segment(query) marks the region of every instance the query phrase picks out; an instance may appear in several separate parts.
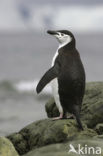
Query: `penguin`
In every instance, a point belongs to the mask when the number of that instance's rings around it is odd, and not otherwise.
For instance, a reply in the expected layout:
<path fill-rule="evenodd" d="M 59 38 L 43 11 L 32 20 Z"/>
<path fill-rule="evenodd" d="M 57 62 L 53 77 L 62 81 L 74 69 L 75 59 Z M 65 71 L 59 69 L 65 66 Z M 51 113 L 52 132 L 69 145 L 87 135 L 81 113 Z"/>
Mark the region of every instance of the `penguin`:
<path fill-rule="evenodd" d="M 84 67 L 81 60 L 80 55 L 76 48 L 76 41 L 74 36 L 70 31 L 66 30 L 55 30 L 57 31 L 52 30 L 48 30 L 47 33 L 53 36 L 58 40 L 59 44 L 59 46 L 54 56 L 52 61 L 52 65 L 50 69 L 46 72 L 39 82 L 36 88 L 37 93 L 40 93 L 47 84 L 51 82 L 54 99 L 57 107 L 61 116 L 54 118 L 54 120 L 66 118 L 66 113 L 70 113 L 76 119 L 78 126 L 82 131 L 83 129 L 83 127 L 80 119 L 80 115 L 83 97 L 84 97 L 85 89 L 85 72 Z"/>

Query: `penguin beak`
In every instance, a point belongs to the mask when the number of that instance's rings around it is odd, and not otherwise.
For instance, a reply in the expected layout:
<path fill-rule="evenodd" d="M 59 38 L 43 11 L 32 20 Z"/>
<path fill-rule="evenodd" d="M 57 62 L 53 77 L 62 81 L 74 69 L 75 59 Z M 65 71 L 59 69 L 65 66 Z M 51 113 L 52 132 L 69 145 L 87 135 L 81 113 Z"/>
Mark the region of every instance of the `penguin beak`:
<path fill-rule="evenodd" d="M 47 33 L 51 35 L 58 35 L 57 31 L 48 30 Z"/>

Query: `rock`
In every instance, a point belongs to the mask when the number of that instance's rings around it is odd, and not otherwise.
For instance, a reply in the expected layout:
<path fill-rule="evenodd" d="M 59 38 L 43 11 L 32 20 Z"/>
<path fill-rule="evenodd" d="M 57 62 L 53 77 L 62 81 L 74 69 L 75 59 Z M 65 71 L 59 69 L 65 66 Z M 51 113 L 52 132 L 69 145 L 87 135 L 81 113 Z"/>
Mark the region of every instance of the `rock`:
<path fill-rule="evenodd" d="M 46 113 L 47 111 L 47 116 L 50 118 L 54 117 L 59 116 L 59 112 L 55 104 L 54 99 L 55 98 L 51 98 L 46 104 L 45 107 Z"/>
<path fill-rule="evenodd" d="M 29 151 L 30 150 L 28 144 L 28 140 L 27 142 L 25 137 L 24 139 L 24 136 L 22 134 L 18 133 L 13 133 L 13 134 L 7 137 L 14 145 L 16 150 L 17 150 L 20 155 L 25 153 Z"/>
<path fill-rule="evenodd" d="M 22 129 L 19 133 L 15 133 L 7 137 L 11 140 L 19 154 L 21 155 L 27 153 L 27 152 L 36 148 L 51 144 L 64 142 L 68 140 L 86 138 L 90 138 L 97 135 L 97 134 L 94 130 L 90 129 L 87 128 L 85 124 L 83 124 L 85 130 L 84 131 L 80 131 L 78 128 L 76 123 L 75 120 L 61 120 L 53 121 L 49 119 L 44 119 L 46 120 L 41 120 L 33 123 Z"/>
<path fill-rule="evenodd" d="M 74 156 L 75 154 L 72 153 L 68 154 L 69 146 L 71 144 L 77 149 L 78 144 L 82 145 L 83 146 L 97 147 L 97 146 L 101 147 L 102 150 L 103 148 L 103 97 L 103 82 L 95 82 L 91 83 L 87 83 L 86 88 L 86 90 L 84 98 L 83 103 L 81 114 L 81 120 L 83 124 L 84 130 L 85 131 L 81 131 L 77 126 L 78 126 L 75 120 L 71 119 L 52 121 L 52 119 L 47 119 L 38 121 L 31 124 L 22 129 L 20 132 L 12 134 L 6 138 L 9 138 L 20 155 L 26 154 L 23 156 L 42 156 L 40 155 L 47 156 L 66 156 L 71 155 L 69 156 Z M 58 108 L 57 110 L 53 97 L 46 105 L 45 107 L 47 114 L 48 117 L 54 117 L 59 115 Z M 103 156 L 103 153 L 100 155 Z M 78 154 L 76 154 L 76 156 L 78 156 Z"/>
<path fill-rule="evenodd" d="M 48 145 L 44 147 L 39 148 L 31 151 L 24 155 L 22 156 L 73 156 L 88 155 L 88 156 L 90 155 L 97 156 L 96 152 L 102 152 L 98 155 L 103 156 L 103 143 L 102 139 L 96 139 L 98 140 L 92 139 L 93 140 L 89 139 L 84 139 L 86 140 L 77 140 L 69 142 L 63 143 Z M 69 153 L 70 148 L 70 144 L 74 147 L 77 153 L 76 154 L 72 152 Z M 83 153 L 78 154 L 79 150 L 78 146 L 79 146 L 80 143 L 80 147 L 84 147 L 83 152 Z M 93 151 L 91 150 L 89 155 L 89 147 L 93 147 L 94 149 Z M 97 151 L 97 147 L 101 148 L 99 149 L 101 150 Z M 87 155 L 85 151 L 85 150 L 87 147 Z"/>
<path fill-rule="evenodd" d="M 0 156 L 19 156 L 15 149 L 13 145 L 8 139 L 4 137 L 0 137 Z"/>
<path fill-rule="evenodd" d="M 93 83 L 88 83 L 87 86 L 84 99 L 83 101 L 82 114 L 82 120 L 83 120 L 87 121 L 85 123 L 89 126 L 87 127 L 93 128 L 99 123 L 103 123 L 103 82 L 91 82 Z"/>
<path fill-rule="evenodd" d="M 85 122 L 89 128 L 93 128 L 99 123 L 103 123 L 103 82 L 93 82 L 91 83 L 87 83 L 86 88 L 85 94 L 82 107 L 81 116 L 81 120 Z M 58 112 L 59 113 L 56 106 L 54 102 L 54 101 L 53 97 L 45 106 L 45 107 L 47 114 L 48 117 L 54 117 L 58 116 Z"/>
<path fill-rule="evenodd" d="M 103 134 L 103 123 L 99 124 L 97 124 L 95 129 L 96 131 L 99 135 Z"/>
<path fill-rule="evenodd" d="M 92 138 L 98 139 L 102 139 L 103 141 L 103 135 L 97 135 Z"/>
<path fill-rule="evenodd" d="M 43 147 L 33 150 L 32 151 L 27 153 L 28 154 L 22 155 L 25 156 L 69 156 L 68 151 L 69 151 L 69 145 L 68 145 L 64 143 L 65 144 L 54 144 Z M 75 156 L 75 155 L 71 153 L 71 155 L 70 156 Z M 79 154 L 76 155 L 79 156 Z"/>

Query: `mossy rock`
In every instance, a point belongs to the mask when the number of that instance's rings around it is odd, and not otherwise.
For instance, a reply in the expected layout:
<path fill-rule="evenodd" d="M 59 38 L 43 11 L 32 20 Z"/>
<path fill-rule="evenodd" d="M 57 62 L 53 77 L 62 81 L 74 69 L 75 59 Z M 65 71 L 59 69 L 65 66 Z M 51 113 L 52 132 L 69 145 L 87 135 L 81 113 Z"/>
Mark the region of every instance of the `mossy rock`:
<path fill-rule="evenodd" d="M 10 141 L 9 139 L 8 141 L 8 139 L 4 137 L 0 137 L 0 156 L 19 156 L 15 149 L 13 145 Z"/>
<path fill-rule="evenodd" d="M 11 140 L 19 154 L 22 154 L 20 155 L 27 153 L 27 152 L 36 148 L 51 144 L 57 143 L 61 143 L 65 142 L 69 140 L 77 139 L 81 139 L 90 138 L 97 135 L 97 134 L 94 130 L 90 129 L 87 128 L 85 124 L 83 124 L 84 130 L 85 131 L 81 131 L 78 127 L 77 124 L 74 119 L 70 120 L 61 120 L 53 121 L 50 119 L 44 119 L 46 120 L 41 120 L 33 123 L 29 125 L 22 129 L 19 133 L 15 133 L 7 137 Z"/>
<path fill-rule="evenodd" d="M 97 124 L 95 128 L 96 132 L 100 135 L 102 135 L 103 133 L 103 123 L 99 124 Z"/>
<path fill-rule="evenodd" d="M 38 156 L 78 156 L 82 155 L 82 154 L 83 153 L 78 154 L 78 145 L 80 144 L 81 147 L 84 147 L 83 152 L 84 154 L 83 155 L 88 156 L 97 156 L 96 151 L 96 147 L 99 147 L 100 149 L 101 154 L 98 155 L 103 156 L 103 143 L 102 139 L 96 139 L 98 140 L 92 139 L 93 140 L 89 139 L 85 139 L 83 140 L 77 140 L 69 142 L 56 144 L 48 145 L 44 147 L 38 148 L 31 151 L 24 155 L 22 156 L 35 156 L 33 155 Z M 91 151 L 89 155 L 89 151 L 87 149 L 87 154 L 85 154 L 85 147 L 93 147 L 94 149 L 94 151 Z M 70 146 L 71 144 L 75 149 L 77 153 L 70 152 L 69 150 L 71 149 Z"/>
<path fill-rule="evenodd" d="M 71 119 L 60 120 L 54 121 L 51 119 L 47 119 L 38 121 L 31 124 L 22 129 L 20 132 L 12 134 L 8 137 L 14 145 L 14 146 L 20 155 L 26 154 L 24 155 L 26 156 L 35 156 L 33 155 L 39 156 L 43 155 L 48 156 L 66 156 L 71 155 L 69 156 L 74 156 L 74 154 L 72 153 L 68 154 L 65 148 L 71 143 L 77 148 L 76 146 L 79 142 L 83 145 L 87 144 L 92 146 L 97 146 L 97 145 L 103 148 L 103 132 L 102 134 L 103 122 L 103 82 L 95 82 L 91 83 L 87 83 L 86 88 L 81 114 L 81 120 L 84 128 L 84 132 L 79 129 L 77 124 L 75 120 Z M 58 108 L 57 110 L 53 97 L 46 105 L 45 107 L 47 114 L 48 117 L 54 117 L 59 115 Z M 103 154 L 100 155 L 103 156 Z"/>
<path fill-rule="evenodd" d="M 85 95 L 83 101 L 82 109 L 81 114 L 81 120 L 85 122 L 88 126 L 89 128 L 93 128 L 99 123 L 103 123 L 103 82 L 93 82 L 91 83 L 87 83 L 86 88 Z M 55 117 L 58 116 L 59 113 L 57 108 L 56 106 L 53 98 L 51 98 L 50 101 L 49 100 L 45 106 L 45 109 L 47 113 L 47 116 L 51 118 L 51 117 Z"/>
<path fill-rule="evenodd" d="M 13 134 L 7 137 L 14 145 L 16 150 L 17 150 L 19 154 L 26 153 L 29 149 L 29 147 L 27 143 L 26 138 L 24 138 L 24 136 L 22 134 L 18 133 L 13 133 Z"/>
<path fill-rule="evenodd" d="M 93 83 L 88 83 L 86 87 L 86 90 L 83 102 L 82 113 L 82 120 L 86 121 L 84 122 L 89 126 L 87 127 L 93 128 L 99 123 L 103 123 L 103 82 L 91 82 Z"/>

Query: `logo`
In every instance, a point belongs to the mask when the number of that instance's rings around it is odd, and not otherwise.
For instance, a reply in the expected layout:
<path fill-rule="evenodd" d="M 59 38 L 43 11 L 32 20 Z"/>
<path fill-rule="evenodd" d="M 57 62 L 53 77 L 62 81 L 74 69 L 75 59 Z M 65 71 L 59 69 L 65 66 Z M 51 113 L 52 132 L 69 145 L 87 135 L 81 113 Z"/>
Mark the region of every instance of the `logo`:
<path fill-rule="evenodd" d="M 86 145 L 83 147 L 82 148 L 81 144 L 78 144 L 77 148 L 75 150 L 75 147 L 71 144 L 68 146 L 70 147 L 68 153 L 68 154 L 72 152 L 72 153 L 84 155 L 86 154 L 91 155 L 91 154 L 94 155 L 92 154 L 100 155 L 101 153 L 101 147 L 90 147 Z"/>

